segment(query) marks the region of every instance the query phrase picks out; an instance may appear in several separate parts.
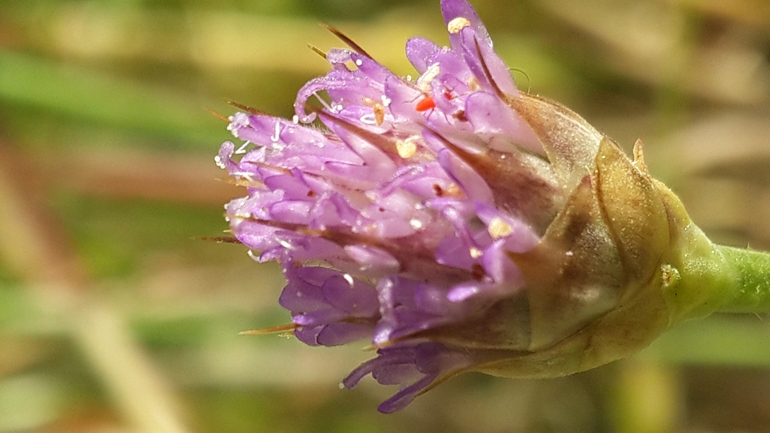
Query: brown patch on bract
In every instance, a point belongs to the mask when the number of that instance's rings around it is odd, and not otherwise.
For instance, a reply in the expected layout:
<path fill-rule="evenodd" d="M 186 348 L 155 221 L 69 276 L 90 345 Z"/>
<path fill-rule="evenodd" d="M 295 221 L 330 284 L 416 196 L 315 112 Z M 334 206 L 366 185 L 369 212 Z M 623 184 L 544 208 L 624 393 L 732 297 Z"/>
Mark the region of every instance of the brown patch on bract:
<path fill-rule="evenodd" d="M 531 333 L 528 298 L 523 291 L 515 295 L 478 309 L 480 313 L 460 323 L 452 323 L 448 325 L 429 329 L 415 334 L 412 338 L 426 338 L 456 348 L 479 350 L 501 350 L 525 353 L 530 346 Z"/>
<path fill-rule="evenodd" d="M 619 250 L 622 263 L 628 278 L 632 280 L 648 280 L 658 267 L 662 254 L 669 248 L 669 227 L 667 213 L 660 193 L 653 184 L 649 176 L 637 168 L 614 142 L 605 137 L 602 141 L 596 159 L 596 171 L 595 175 L 597 194 L 604 219 Z"/>
<path fill-rule="evenodd" d="M 625 278 L 617 249 L 600 215 L 601 211 L 590 176 L 584 176 L 537 246 L 533 249 L 524 253 L 508 253 L 511 258 L 523 273 L 527 284 L 526 291 L 529 300 L 532 340 L 529 349 L 533 351 L 548 347 L 573 334 L 585 325 L 611 310 L 617 303 Z"/>

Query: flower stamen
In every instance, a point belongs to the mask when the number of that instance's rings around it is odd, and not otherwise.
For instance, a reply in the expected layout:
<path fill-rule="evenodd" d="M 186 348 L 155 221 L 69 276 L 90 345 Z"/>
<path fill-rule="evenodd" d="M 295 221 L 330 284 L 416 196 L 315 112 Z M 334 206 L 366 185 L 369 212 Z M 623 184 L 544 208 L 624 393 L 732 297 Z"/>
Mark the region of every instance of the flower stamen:
<path fill-rule="evenodd" d="M 456 34 L 463 30 L 462 29 L 470 26 L 471 25 L 470 21 L 466 18 L 462 17 L 456 17 L 450 21 L 447 25 L 447 29 L 450 34 Z"/>

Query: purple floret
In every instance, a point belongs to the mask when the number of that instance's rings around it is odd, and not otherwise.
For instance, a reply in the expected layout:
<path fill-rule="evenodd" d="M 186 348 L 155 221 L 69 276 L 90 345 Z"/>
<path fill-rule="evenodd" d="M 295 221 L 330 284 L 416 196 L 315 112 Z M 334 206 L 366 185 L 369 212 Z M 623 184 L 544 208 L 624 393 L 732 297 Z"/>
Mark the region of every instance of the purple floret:
<path fill-rule="evenodd" d="M 289 262 L 285 269 L 285 274 L 288 284 L 284 289 L 279 300 L 281 306 L 292 312 L 293 322 L 300 326 L 295 333 L 298 339 L 309 345 L 335 346 L 366 338 L 372 335 L 374 325 L 378 317 L 379 304 L 376 290 L 370 285 L 347 275 L 342 275 L 334 270 L 321 267 L 295 267 Z"/>
<path fill-rule="evenodd" d="M 399 385 L 400 391 L 379 407 L 383 413 L 401 409 L 434 383 L 484 360 L 461 338 L 446 338 L 441 332 L 481 318 L 497 302 L 517 295 L 525 286 L 524 277 L 508 255 L 533 249 L 542 235 L 499 186 L 507 182 L 468 163 L 471 157 L 497 151 L 499 173 L 516 173 L 524 158 L 536 159 L 544 152 L 533 132 L 500 97 L 518 93 L 505 63 L 495 54 L 490 37 L 472 7 L 465 0 L 442 0 L 441 5 L 450 35 L 451 47 L 441 47 L 418 37 L 407 42 L 406 53 L 419 75 L 414 81 L 397 75 L 364 54 L 335 49 L 326 54 L 333 70 L 309 82 L 297 93 L 295 121 L 255 113 L 235 113 L 228 128 L 241 144 L 223 143 L 216 162 L 249 191 L 248 195 L 225 206 L 233 235 L 243 244 L 260 252 L 258 260 L 279 260 L 288 283 L 280 297 L 280 304 L 291 312 L 297 338 L 309 345 L 335 346 L 367 338 L 378 349 L 376 357 L 354 370 L 343 383 L 349 389 L 370 373 L 380 384 Z M 325 108 L 308 111 L 308 106 L 320 103 Z M 310 127 L 302 124 L 321 120 Z"/>
<path fill-rule="evenodd" d="M 410 346 L 385 348 L 378 350 L 378 357 L 363 364 L 350 373 L 342 382 L 345 387 L 349 389 L 355 387 L 362 378 L 369 374 L 379 383 L 385 385 L 399 385 L 401 389 L 393 396 L 381 404 L 378 408 L 382 413 L 390 413 L 404 408 L 419 394 L 445 375 L 457 372 L 473 364 L 471 358 L 458 351 L 453 351 L 443 345 L 435 343 L 420 343 Z"/>

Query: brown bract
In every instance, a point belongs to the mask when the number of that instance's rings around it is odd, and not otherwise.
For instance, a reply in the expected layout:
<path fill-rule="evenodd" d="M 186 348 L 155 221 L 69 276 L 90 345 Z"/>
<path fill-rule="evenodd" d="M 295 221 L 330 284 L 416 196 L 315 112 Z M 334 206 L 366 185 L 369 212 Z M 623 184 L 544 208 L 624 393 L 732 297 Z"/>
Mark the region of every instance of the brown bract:
<path fill-rule="evenodd" d="M 525 276 L 526 286 L 518 295 L 497 302 L 476 319 L 431 333 L 431 339 L 478 351 L 480 362 L 470 369 L 496 375 L 512 377 L 556 377 L 590 369 L 636 353 L 685 316 L 673 298 L 679 295 L 680 269 L 686 269 L 692 257 L 707 255 L 709 242 L 691 222 L 678 198 L 664 185 L 651 177 L 644 162 L 641 140 L 635 144 L 633 162 L 615 142 L 597 131 L 578 115 L 560 104 L 522 93 L 507 97 L 508 105 L 531 127 L 542 143 L 548 160 L 565 196 L 562 206 L 550 221 L 539 244 L 530 251 L 508 254 Z"/>

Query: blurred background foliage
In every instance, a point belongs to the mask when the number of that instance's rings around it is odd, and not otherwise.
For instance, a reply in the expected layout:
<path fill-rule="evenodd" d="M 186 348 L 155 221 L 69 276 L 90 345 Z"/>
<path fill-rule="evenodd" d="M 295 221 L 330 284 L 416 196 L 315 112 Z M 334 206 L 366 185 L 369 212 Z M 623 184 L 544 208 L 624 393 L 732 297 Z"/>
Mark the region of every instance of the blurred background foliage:
<path fill-rule="evenodd" d="M 770 325 L 760 317 L 720 316 L 680 326 L 635 358 L 571 377 L 545 381 L 507 380 L 467 374 L 437 388 L 400 413 L 383 417 L 374 406 L 391 392 L 367 381 L 354 391 L 338 391 L 339 380 L 369 354 L 356 349 L 311 349 L 287 338 L 237 336 L 241 330 L 282 324 L 290 319 L 275 303 L 283 283 L 276 266 L 253 264 L 243 247 L 201 240 L 224 231 L 222 204 L 242 193 L 226 183 L 212 161 L 220 143 L 229 138 L 224 124 L 205 110 L 230 114 L 229 99 L 278 115 L 291 116 L 295 92 L 307 79 L 325 72 L 328 64 L 306 47 L 308 42 L 324 50 L 342 45 L 316 23 L 332 22 L 398 74 L 413 73 L 403 55 L 403 42 L 416 33 L 446 44 L 437 0 L 33 0 L 1 0 L 0 5 L 0 432 L 384 432 L 388 431 L 499 432 L 770 432 Z M 645 139 L 649 167 L 679 193 L 694 219 L 718 242 L 770 249 L 770 3 L 765 0 L 536 0 L 526 1 L 474 0 L 475 5 L 522 88 L 562 101 L 629 148 L 637 137 Z"/>

